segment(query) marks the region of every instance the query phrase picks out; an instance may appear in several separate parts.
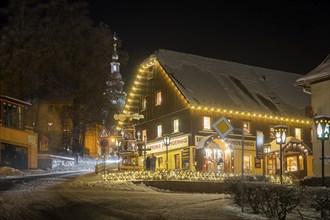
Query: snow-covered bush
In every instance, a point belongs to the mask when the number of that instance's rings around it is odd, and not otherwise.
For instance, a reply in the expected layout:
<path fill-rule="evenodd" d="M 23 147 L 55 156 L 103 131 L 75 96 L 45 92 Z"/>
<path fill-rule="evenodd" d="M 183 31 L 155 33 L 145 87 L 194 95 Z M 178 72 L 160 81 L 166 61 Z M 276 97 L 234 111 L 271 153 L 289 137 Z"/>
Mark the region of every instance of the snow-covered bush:
<path fill-rule="evenodd" d="M 228 192 L 234 196 L 234 200 L 237 204 L 241 206 L 243 198 L 244 205 L 247 204 L 253 211 L 253 213 L 257 214 L 261 213 L 268 217 L 276 217 L 279 219 L 285 219 L 287 214 L 293 210 L 300 202 L 300 189 L 294 186 L 285 185 L 281 185 L 272 183 L 253 181 L 243 181 L 236 177 L 225 180 L 225 186 Z M 244 197 L 241 196 L 243 192 Z"/>
<path fill-rule="evenodd" d="M 330 188 L 320 187 L 303 187 L 302 190 L 302 202 L 300 206 L 314 209 L 315 211 L 320 213 L 319 214 L 321 219 L 330 219 Z"/>

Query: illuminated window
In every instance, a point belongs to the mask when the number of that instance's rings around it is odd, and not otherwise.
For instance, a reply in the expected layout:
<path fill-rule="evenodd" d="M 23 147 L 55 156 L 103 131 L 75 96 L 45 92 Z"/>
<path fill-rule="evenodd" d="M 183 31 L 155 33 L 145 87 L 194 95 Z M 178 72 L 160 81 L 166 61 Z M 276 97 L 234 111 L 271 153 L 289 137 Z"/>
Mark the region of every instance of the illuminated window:
<path fill-rule="evenodd" d="M 161 91 L 157 91 L 159 92 L 156 92 L 155 100 L 155 104 L 156 106 L 161 105 L 162 99 L 162 95 Z"/>
<path fill-rule="evenodd" d="M 210 130 L 211 129 L 211 125 L 210 118 L 211 117 L 205 116 L 203 118 L 203 129 L 207 129 Z"/>
<path fill-rule="evenodd" d="M 275 136 L 274 125 L 270 125 L 269 130 L 269 137 L 271 138 L 275 138 Z"/>
<path fill-rule="evenodd" d="M 179 132 L 179 119 L 175 119 L 173 122 L 173 132 L 176 133 L 174 132 Z"/>
<path fill-rule="evenodd" d="M 304 170 L 304 159 L 302 155 L 300 155 L 299 158 L 299 170 Z"/>
<path fill-rule="evenodd" d="M 146 141 L 147 139 L 147 130 L 145 129 L 143 130 L 142 131 L 142 141 Z"/>
<path fill-rule="evenodd" d="M 162 137 L 162 125 L 158 125 L 157 128 L 157 137 Z"/>
<path fill-rule="evenodd" d="M 295 136 L 297 139 L 301 139 L 301 128 L 295 128 Z"/>
<path fill-rule="evenodd" d="M 250 123 L 249 121 L 243 121 L 243 126 L 244 134 L 251 134 L 251 130 Z"/>
<path fill-rule="evenodd" d="M 289 156 L 291 157 L 287 157 L 287 171 L 296 171 L 298 170 L 297 161 L 297 156 Z"/>
<path fill-rule="evenodd" d="M 250 168 L 250 156 L 244 156 L 244 168 L 245 170 L 249 170 Z"/>
<path fill-rule="evenodd" d="M 142 111 L 146 110 L 147 106 L 147 101 L 146 97 L 145 97 L 141 99 L 141 109 Z"/>

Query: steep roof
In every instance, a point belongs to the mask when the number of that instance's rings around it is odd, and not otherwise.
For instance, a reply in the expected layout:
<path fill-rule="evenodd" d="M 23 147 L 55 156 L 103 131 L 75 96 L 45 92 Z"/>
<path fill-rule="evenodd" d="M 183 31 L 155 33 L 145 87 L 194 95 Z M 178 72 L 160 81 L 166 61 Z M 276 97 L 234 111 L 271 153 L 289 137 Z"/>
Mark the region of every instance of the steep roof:
<path fill-rule="evenodd" d="M 310 104 L 310 96 L 304 93 L 298 88 L 294 87 L 293 84 L 301 75 L 281 71 L 268 69 L 231 62 L 171 51 L 162 49 L 157 51 L 153 54 L 181 91 L 191 105 L 197 105 L 217 107 L 251 111 L 283 116 L 287 116 L 304 117 L 305 107 Z"/>
<path fill-rule="evenodd" d="M 310 88 L 311 83 L 318 81 L 330 80 L 330 53 L 325 60 L 318 66 L 310 72 L 304 76 L 296 80 L 297 84 L 297 85 L 306 88 Z"/>

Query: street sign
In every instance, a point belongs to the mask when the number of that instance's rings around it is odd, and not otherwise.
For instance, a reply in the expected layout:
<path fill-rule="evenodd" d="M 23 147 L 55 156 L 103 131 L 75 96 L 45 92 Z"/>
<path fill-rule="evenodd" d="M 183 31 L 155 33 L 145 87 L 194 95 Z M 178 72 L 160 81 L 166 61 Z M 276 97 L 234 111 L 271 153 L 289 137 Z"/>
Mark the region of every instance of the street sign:
<path fill-rule="evenodd" d="M 228 120 L 223 116 L 217 120 L 213 125 L 213 127 L 217 133 L 221 138 L 225 138 L 229 133 L 233 131 L 234 128 L 232 126 Z"/>
<path fill-rule="evenodd" d="M 109 136 L 105 128 L 103 126 L 100 136 L 100 138 L 108 138 Z"/>

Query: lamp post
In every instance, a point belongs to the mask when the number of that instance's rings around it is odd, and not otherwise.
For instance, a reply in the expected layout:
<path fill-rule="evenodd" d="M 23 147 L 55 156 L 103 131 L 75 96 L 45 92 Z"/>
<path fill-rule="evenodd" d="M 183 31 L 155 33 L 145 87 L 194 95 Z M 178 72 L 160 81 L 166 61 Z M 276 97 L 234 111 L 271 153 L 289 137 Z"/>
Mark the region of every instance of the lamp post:
<path fill-rule="evenodd" d="M 324 140 L 328 140 L 329 139 L 330 121 L 330 116 L 322 115 L 320 115 L 313 118 L 315 124 L 317 137 L 318 140 L 321 140 L 322 148 L 322 155 L 321 159 L 322 163 L 322 186 L 325 186 L 324 177 Z"/>
<path fill-rule="evenodd" d="M 117 149 L 117 153 L 118 165 L 118 172 L 120 169 L 120 162 L 119 149 L 121 145 L 121 141 L 116 140 L 115 143 Z"/>
<path fill-rule="evenodd" d="M 163 141 L 165 146 L 166 146 L 166 170 L 168 170 L 168 146 L 170 143 L 170 138 L 171 138 L 169 134 L 165 134 L 163 137 Z"/>
<path fill-rule="evenodd" d="M 286 136 L 287 126 L 283 125 L 277 125 L 279 126 L 274 126 L 276 141 L 276 143 L 280 145 L 280 183 L 282 184 L 283 180 L 282 182 L 283 165 L 282 145 L 286 143 Z"/>

